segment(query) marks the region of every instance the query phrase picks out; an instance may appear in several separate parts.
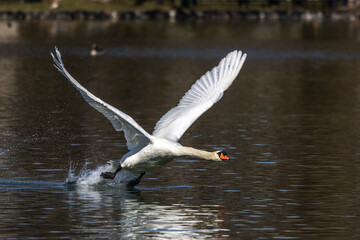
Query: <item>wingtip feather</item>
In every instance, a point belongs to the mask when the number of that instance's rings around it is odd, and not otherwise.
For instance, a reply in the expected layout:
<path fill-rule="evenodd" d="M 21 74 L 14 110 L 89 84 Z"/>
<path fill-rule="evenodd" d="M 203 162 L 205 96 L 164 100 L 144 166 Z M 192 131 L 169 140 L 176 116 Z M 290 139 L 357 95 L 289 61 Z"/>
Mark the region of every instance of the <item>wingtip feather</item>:
<path fill-rule="evenodd" d="M 55 64 L 54 65 L 57 69 L 58 70 L 63 74 L 64 74 L 64 69 L 63 71 L 64 66 L 61 58 L 61 54 L 57 47 L 55 45 L 55 51 L 56 57 L 53 52 L 50 52 L 50 54 Z"/>

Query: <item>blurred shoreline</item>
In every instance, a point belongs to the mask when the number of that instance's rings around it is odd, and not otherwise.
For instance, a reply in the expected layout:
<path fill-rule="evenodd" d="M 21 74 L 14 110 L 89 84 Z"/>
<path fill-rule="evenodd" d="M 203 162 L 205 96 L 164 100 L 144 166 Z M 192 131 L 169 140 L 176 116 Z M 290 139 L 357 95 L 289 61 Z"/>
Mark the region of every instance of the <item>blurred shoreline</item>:
<path fill-rule="evenodd" d="M 216 19 L 231 20 L 229 19 L 238 20 L 305 20 L 309 21 L 314 20 L 341 20 L 356 21 L 360 20 L 360 11 L 346 11 L 342 10 L 326 11 L 311 11 L 307 10 L 291 11 L 279 11 L 263 10 L 245 11 L 241 10 L 237 11 L 211 10 L 190 10 L 179 9 L 175 10 L 137 10 L 115 11 L 89 11 L 85 10 L 61 11 L 44 10 L 36 11 L 24 11 L 20 10 L 0 11 L 0 20 L 84 20 L 164 20 L 201 19 L 208 20 Z"/>

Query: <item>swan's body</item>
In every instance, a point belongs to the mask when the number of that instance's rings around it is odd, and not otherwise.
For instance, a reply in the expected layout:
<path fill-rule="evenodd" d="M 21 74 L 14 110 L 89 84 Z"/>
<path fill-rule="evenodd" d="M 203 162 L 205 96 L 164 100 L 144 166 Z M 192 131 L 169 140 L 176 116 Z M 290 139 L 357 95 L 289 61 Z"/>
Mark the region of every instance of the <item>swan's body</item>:
<path fill-rule="evenodd" d="M 120 161 L 122 163 L 121 166 L 124 170 L 127 170 L 135 173 L 139 173 L 151 171 L 164 165 L 172 160 L 176 158 L 183 157 L 193 157 L 201 159 L 211 160 L 216 161 L 222 161 L 216 153 L 218 152 L 209 152 L 203 151 L 188 147 L 185 147 L 179 144 L 180 143 L 173 142 L 163 138 L 153 138 L 151 143 L 142 148 L 133 150 L 124 155 Z"/>
<path fill-rule="evenodd" d="M 215 67 L 200 78 L 184 96 L 176 107 L 172 109 L 163 116 L 156 125 L 152 136 L 148 133 L 129 116 L 112 106 L 104 102 L 92 94 L 82 86 L 68 73 L 63 64 L 60 52 L 56 49 L 57 59 L 51 54 L 58 70 L 77 88 L 88 103 L 110 120 L 115 130 L 124 132 L 129 152 L 122 157 L 118 169 L 113 173 L 104 173 L 104 178 L 111 178 L 115 177 L 116 173 L 122 169 L 135 173 L 141 173 L 136 184 L 138 183 L 145 172 L 161 167 L 173 159 L 181 157 L 193 157 L 206 160 L 215 161 L 220 161 L 229 159 L 224 151 L 209 152 L 183 146 L 178 141 L 191 124 L 222 97 L 223 93 L 232 83 L 238 74 L 247 56 L 239 51 L 233 51 L 223 58 L 217 67 Z"/>

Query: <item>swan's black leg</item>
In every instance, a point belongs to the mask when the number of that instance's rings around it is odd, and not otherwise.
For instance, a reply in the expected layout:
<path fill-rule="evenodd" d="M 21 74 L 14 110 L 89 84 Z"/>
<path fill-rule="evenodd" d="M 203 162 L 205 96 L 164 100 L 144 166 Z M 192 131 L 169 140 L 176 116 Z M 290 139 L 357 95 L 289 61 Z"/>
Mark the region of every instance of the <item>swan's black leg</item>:
<path fill-rule="evenodd" d="M 140 174 L 137 178 L 132 180 L 128 182 L 127 186 L 131 188 L 137 185 L 137 183 L 138 185 L 141 179 L 145 174 L 145 172 L 144 172 Z"/>
<path fill-rule="evenodd" d="M 99 175 L 103 178 L 108 179 L 114 179 L 117 173 L 122 169 L 121 164 L 120 164 L 116 170 L 115 172 L 104 172 L 100 174 L 102 175 Z"/>

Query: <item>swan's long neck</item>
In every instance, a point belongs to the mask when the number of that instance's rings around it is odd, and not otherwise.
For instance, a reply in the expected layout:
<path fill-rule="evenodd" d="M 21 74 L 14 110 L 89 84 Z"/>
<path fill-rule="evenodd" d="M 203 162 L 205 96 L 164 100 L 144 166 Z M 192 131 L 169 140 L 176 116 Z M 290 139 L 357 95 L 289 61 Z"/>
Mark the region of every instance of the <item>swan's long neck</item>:
<path fill-rule="evenodd" d="M 182 152 L 181 154 L 182 156 L 193 157 L 206 160 L 219 161 L 217 156 L 215 152 L 209 152 L 189 147 L 182 147 L 181 152 Z"/>

